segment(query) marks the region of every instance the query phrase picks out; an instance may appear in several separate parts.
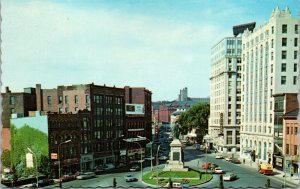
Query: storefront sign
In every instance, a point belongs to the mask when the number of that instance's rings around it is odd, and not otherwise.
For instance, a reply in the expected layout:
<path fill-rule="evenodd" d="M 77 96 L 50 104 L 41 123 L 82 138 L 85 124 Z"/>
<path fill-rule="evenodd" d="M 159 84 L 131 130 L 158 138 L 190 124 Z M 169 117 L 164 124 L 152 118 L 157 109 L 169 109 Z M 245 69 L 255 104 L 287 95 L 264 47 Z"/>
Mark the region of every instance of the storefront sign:
<path fill-rule="evenodd" d="M 51 159 L 58 159 L 58 157 L 57 153 L 51 153 Z"/>

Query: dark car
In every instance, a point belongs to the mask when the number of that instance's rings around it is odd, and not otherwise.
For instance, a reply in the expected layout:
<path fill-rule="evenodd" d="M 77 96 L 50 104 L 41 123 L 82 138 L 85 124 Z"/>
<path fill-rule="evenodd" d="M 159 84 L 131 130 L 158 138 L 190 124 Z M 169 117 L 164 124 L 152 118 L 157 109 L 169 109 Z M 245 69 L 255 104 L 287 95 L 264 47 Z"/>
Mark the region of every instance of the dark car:
<path fill-rule="evenodd" d="M 240 164 L 241 162 L 241 161 L 235 158 L 234 158 L 230 161 L 235 164 Z"/>
<path fill-rule="evenodd" d="M 41 179 L 43 180 L 39 180 L 38 183 L 39 187 L 42 187 L 47 186 L 53 184 L 54 184 L 54 180 L 52 179 Z"/>
<path fill-rule="evenodd" d="M 140 167 L 138 166 L 134 166 L 130 168 L 130 171 L 136 171 L 140 170 Z"/>

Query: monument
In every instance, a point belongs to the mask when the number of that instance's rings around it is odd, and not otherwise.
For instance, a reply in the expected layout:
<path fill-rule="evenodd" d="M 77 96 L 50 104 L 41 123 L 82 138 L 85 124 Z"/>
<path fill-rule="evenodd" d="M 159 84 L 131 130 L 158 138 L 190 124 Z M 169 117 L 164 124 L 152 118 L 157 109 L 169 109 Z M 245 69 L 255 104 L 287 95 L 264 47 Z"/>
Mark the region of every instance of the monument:
<path fill-rule="evenodd" d="M 184 168 L 184 164 L 182 160 L 182 146 L 181 142 L 177 139 L 174 139 L 170 145 L 171 149 L 170 150 L 170 159 L 163 170 L 166 171 L 188 171 L 188 168 Z"/>

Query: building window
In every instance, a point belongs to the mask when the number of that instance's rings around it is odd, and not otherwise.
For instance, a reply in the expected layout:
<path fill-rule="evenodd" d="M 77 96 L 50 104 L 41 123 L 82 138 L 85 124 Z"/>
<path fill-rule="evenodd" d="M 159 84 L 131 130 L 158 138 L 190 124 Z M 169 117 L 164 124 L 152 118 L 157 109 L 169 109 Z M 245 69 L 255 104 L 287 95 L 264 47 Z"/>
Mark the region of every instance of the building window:
<path fill-rule="evenodd" d="M 273 77 L 271 77 L 270 80 L 270 84 L 272 87 L 273 81 Z"/>
<path fill-rule="evenodd" d="M 271 33 L 274 34 L 274 26 L 272 26 L 271 29 Z"/>
<path fill-rule="evenodd" d="M 287 46 L 287 38 L 282 38 L 282 46 L 285 46 L 283 47 Z"/>
<path fill-rule="evenodd" d="M 286 154 L 289 154 L 289 144 L 286 144 Z"/>
<path fill-rule="evenodd" d="M 298 131 L 298 127 L 295 127 L 294 132 L 295 135 L 297 135 Z"/>
<path fill-rule="evenodd" d="M 282 57 L 280 58 L 285 59 L 287 58 L 287 51 L 282 51 Z"/>
<path fill-rule="evenodd" d="M 298 34 L 298 24 L 296 24 L 295 27 L 295 34 Z"/>
<path fill-rule="evenodd" d="M 65 113 L 69 112 L 69 108 L 67 106 L 65 109 Z"/>
<path fill-rule="evenodd" d="M 287 33 L 287 26 L 288 25 L 284 24 L 282 26 L 282 33 Z"/>
<path fill-rule="evenodd" d="M 275 47 L 274 46 L 274 39 L 272 39 L 271 42 L 271 48 Z"/>
<path fill-rule="evenodd" d="M 11 96 L 10 99 L 10 105 L 14 105 L 15 104 L 15 100 L 14 96 Z"/>
<path fill-rule="evenodd" d="M 13 108 L 11 108 L 11 114 L 15 113 L 15 109 Z"/>
<path fill-rule="evenodd" d="M 286 83 L 286 76 L 281 76 L 281 85 L 285 85 Z"/>
<path fill-rule="evenodd" d="M 59 104 L 61 104 L 63 100 L 63 97 L 61 96 L 59 96 Z"/>
<path fill-rule="evenodd" d="M 86 101 L 86 103 L 90 103 L 90 96 L 88 95 L 86 95 L 86 99 L 85 97 Z"/>
<path fill-rule="evenodd" d="M 275 53 L 271 52 L 271 60 L 275 59 L 274 58 L 274 54 Z"/>
<path fill-rule="evenodd" d="M 273 73 L 273 64 L 271 64 L 271 73 Z"/>
<path fill-rule="evenodd" d="M 67 96 L 65 96 L 65 104 L 68 104 L 69 102 L 69 97 Z"/>
<path fill-rule="evenodd" d="M 78 95 L 75 95 L 75 104 L 78 104 Z"/>
<path fill-rule="evenodd" d="M 231 109 L 231 104 L 228 104 L 228 109 Z"/>
<path fill-rule="evenodd" d="M 297 76 L 293 76 L 293 85 L 296 85 L 297 83 Z"/>
<path fill-rule="evenodd" d="M 297 72 L 297 63 L 294 63 L 294 72 Z"/>
<path fill-rule="evenodd" d="M 297 51 L 294 51 L 294 59 L 297 59 L 297 53 L 298 55 Z"/>
<path fill-rule="evenodd" d="M 47 103 L 48 105 L 52 105 L 52 96 L 47 96 Z"/>
<path fill-rule="evenodd" d="M 297 155 L 298 146 L 296 145 L 294 145 L 294 155 Z"/>
<path fill-rule="evenodd" d="M 270 90 L 270 97 L 272 97 L 272 94 L 273 90 L 271 88 Z"/>
<path fill-rule="evenodd" d="M 232 131 L 227 131 L 227 144 L 232 144 Z"/>
<path fill-rule="evenodd" d="M 297 47 L 298 45 L 298 38 L 294 38 L 294 46 Z"/>
<path fill-rule="evenodd" d="M 286 130 L 286 134 L 289 134 L 289 127 L 287 127 Z"/>
<path fill-rule="evenodd" d="M 281 72 L 286 72 L 286 63 L 282 63 L 281 66 Z"/>

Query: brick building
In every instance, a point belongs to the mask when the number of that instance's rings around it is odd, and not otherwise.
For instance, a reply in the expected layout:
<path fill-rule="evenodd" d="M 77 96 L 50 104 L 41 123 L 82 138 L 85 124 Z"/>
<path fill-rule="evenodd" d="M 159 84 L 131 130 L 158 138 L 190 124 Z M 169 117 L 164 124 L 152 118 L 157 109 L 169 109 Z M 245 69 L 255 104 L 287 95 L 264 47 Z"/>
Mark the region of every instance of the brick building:
<path fill-rule="evenodd" d="M 11 114 L 14 113 L 24 116 L 28 116 L 28 112 L 36 110 L 35 92 L 35 88 L 24 88 L 24 92 L 12 93 L 7 86 L 6 89 L 5 93 L 1 93 L 2 101 L 2 118 L 1 116 L 3 129 L 2 136 L 2 149 L 10 149 L 10 122 Z"/>
<path fill-rule="evenodd" d="M 126 113 L 125 121 L 124 134 L 124 138 L 130 140 L 134 140 L 139 141 L 142 148 L 142 153 L 146 153 L 146 144 L 150 142 L 147 140 L 139 140 L 138 136 L 146 137 L 147 139 L 152 140 L 152 113 L 151 98 L 152 92 L 142 87 L 129 87 L 124 87 L 125 91 L 125 101 L 126 105 L 132 105 L 137 104 L 144 108 L 143 112 L 136 112 L 132 114 Z M 136 160 L 140 158 L 140 152 L 141 154 L 140 148 L 138 144 L 132 143 L 127 142 L 126 144 L 128 160 L 126 161 L 131 161 Z"/>
<path fill-rule="evenodd" d="M 299 141 L 298 136 L 299 138 L 298 131 L 299 133 L 297 116 L 299 112 L 299 108 L 295 109 L 295 110 L 288 112 L 284 115 L 283 140 L 283 147 L 284 157 L 285 157 L 287 161 L 287 165 L 292 173 L 298 173 L 298 169 L 299 151 Z"/>

